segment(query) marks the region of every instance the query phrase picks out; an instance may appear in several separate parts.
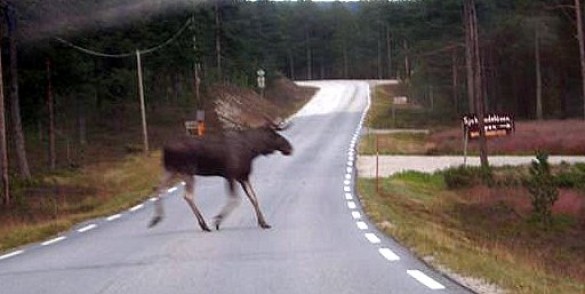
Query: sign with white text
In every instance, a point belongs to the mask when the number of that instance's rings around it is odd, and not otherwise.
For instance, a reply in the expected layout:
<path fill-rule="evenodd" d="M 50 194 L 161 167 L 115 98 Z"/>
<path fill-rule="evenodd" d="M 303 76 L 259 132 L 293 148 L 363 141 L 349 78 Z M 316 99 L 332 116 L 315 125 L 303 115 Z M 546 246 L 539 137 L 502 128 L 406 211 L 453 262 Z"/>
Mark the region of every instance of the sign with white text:
<path fill-rule="evenodd" d="M 497 114 L 487 114 L 484 118 L 484 125 L 485 133 L 486 137 L 494 137 L 505 136 L 511 134 L 514 130 L 514 122 L 513 117 L 509 115 Z M 475 114 L 470 115 L 464 115 L 463 120 L 464 129 L 469 139 L 474 139 L 480 137 L 479 120 Z"/>

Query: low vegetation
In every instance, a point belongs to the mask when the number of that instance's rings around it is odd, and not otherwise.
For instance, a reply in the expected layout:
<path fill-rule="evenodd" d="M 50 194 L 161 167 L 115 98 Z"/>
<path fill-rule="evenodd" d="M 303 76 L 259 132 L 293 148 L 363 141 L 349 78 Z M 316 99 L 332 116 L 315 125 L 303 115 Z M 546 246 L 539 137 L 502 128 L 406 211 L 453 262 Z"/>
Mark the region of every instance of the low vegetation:
<path fill-rule="evenodd" d="M 358 189 L 366 211 L 381 229 L 415 251 L 422 258 L 440 268 L 447 268 L 464 276 L 479 277 L 512 293 L 585 293 L 585 287 L 585 221 L 585 164 L 564 164 L 549 166 L 544 153 L 530 166 L 492 168 L 487 170 L 474 167 L 458 167 L 431 174 L 408 172 L 381 179 L 378 193 L 375 180 L 359 179 Z M 579 154 L 572 143 L 563 144 L 580 138 L 572 137 L 580 128 L 568 129 L 569 137 L 558 131 L 554 133 L 557 143 L 545 143 L 559 121 L 537 123 L 533 122 L 520 123 L 514 136 L 490 141 L 490 145 L 507 140 L 513 141 L 498 153 L 509 154 L 536 154 L 536 150 L 551 151 L 555 154 Z M 448 154 L 454 150 L 448 151 L 436 139 L 461 143 L 460 130 L 449 130 L 449 123 L 430 127 L 430 135 L 407 135 L 401 134 L 379 135 L 378 144 L 382 154 Z M 374 140 L 368 135 L 359 147 L 366 153 L 371 153 Z M 372 111 L 371 116 L 381 112 Z M 453 134 L 446 137 L 438 134 Z"/>

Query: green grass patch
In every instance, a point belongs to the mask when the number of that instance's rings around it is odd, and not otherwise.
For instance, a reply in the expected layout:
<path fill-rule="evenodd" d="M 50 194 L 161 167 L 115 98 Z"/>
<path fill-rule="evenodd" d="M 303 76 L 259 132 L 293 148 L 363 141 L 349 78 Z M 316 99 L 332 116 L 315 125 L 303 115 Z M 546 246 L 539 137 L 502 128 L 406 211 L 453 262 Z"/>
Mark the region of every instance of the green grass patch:
<path fill-rule="evenodd" d="M 420 155 L 429 154 L 428 146 L 426 143 L 428 135 L 423 133 L 398 133 L 394 134 L 368 134 L 362 137 L 359 147 L 360 153 L 366 155 L 375 155 L 377 150 L 380 155 L 392 155 L 413 154 Z"/>
<path fill-rule="evenodd" d="M 373 221 L 386 233 L 393 236 L 406 246 L 412 248 L 420 257 L 464 275 L 481 278 L 505 288 L 512 293 L 583 293 L 585 288 L 583 257 L 578 251 L 585 248 L 582 239 L 583 230 L 573 217 L 562 215 L 556 217 L 554 226 L 544 231 L 509 202 L 495 200 L 493 195 L 512 192 L 509 187 L 483 196 L 469 197 L 488 190 L 474 190 L 466 189 L 448 190 L 443 173 L 427 174 L 415 172 L 406 172 L 382 180 L 377 194 L 374 179 L 359 179 L 358 190 L 366 211 Z M 501 199 L 510 199 L 526 195 L 515 196 L 511 193 Z"/>

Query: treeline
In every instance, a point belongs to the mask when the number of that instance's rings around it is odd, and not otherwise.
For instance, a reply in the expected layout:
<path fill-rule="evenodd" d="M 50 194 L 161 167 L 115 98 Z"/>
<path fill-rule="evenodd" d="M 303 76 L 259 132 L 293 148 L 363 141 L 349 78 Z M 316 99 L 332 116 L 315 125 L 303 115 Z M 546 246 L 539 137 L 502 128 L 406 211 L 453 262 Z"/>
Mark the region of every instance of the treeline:
<path fill-rule="evenodd" d="M 50 77 L 57 124 L 77 131 L 82 142 L 88 122 L 114 121 L 114 130 L 121 127 L 122 118 L 135 112 L 138 94 L 135 52 L 162 45 L 159 50 L 141 54 L 148 111 L 155 111 L 159 104 L 180 104 L 195 108 L 204 106 L 206 85 L 226 82 L 246 87 L 256 87 L 256 71 L 261 68 L 267 72 L 268 84 L 274 77 L 283 75 L 295 80 L 314 79 L 375 79 L 399 78 L 408 85 L 411 98 L 428 107 L 456 117 L 471 110 L 467 96 L 466 47 L 462 0 L 364 1 L 355 2 L 267 1 L 136 1 L 6 0 L 0 2 L 4 11 L 2 23 L 4 74 L 8 81 L 17 72 L 19 93 L 8 92 L 11 83 L 4 83 L 10 102 L 18 94 L 24 133 L 43 133 L 49 124 L 47 101 Z M 483 85 L 482 91 L 487 111 L 507 112 L 523 119 L 583 117 L 583 112 L 577 23 L 573 0 L 476 0 Z M 17 71 L 10 70 L 12 56 L 18 56 Z M 10 20 L 7 13 L 12 5 L 16 19 Z M 124 57 L 99 56 L 128 54 Z M 17 44 L 11 48 L 10 36 Z"/>

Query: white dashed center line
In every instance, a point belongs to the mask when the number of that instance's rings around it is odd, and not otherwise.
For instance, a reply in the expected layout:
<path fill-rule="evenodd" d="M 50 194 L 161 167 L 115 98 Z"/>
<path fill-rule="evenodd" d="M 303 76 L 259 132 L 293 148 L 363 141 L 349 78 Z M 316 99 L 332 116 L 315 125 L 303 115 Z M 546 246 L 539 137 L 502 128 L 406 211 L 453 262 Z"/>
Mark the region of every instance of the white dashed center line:
<path fill-rule="evenodd" d="M 412 277 L 424 285 L 433 290 L 437 290 L 444 289 L 446 288 L 442 285 L 422 272 L 418 270 L 408 270 L 407 273 Z"/>

